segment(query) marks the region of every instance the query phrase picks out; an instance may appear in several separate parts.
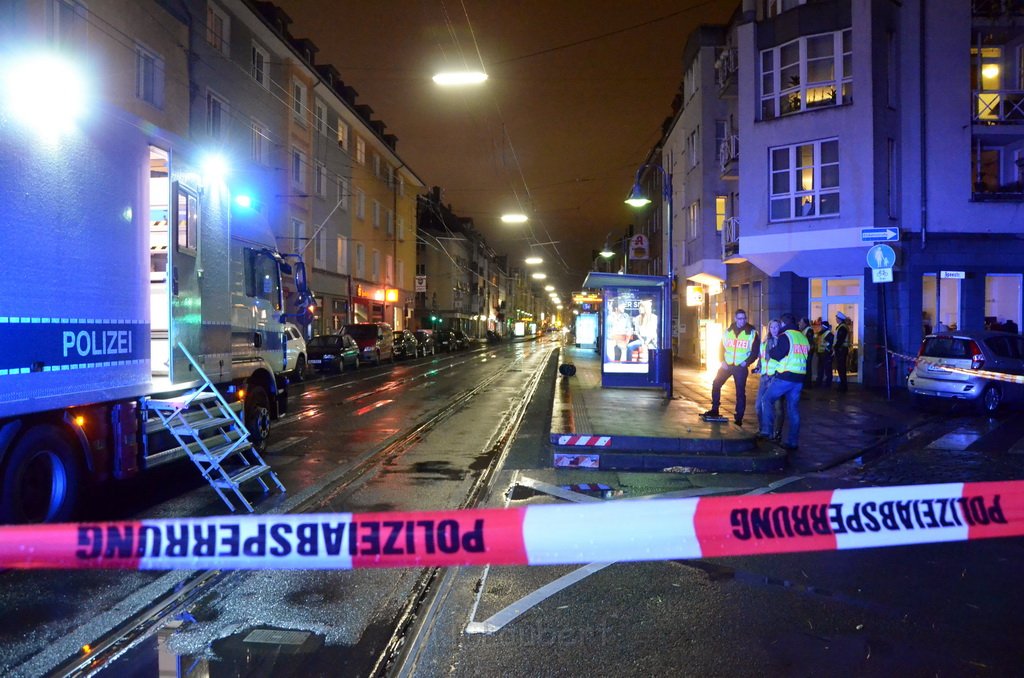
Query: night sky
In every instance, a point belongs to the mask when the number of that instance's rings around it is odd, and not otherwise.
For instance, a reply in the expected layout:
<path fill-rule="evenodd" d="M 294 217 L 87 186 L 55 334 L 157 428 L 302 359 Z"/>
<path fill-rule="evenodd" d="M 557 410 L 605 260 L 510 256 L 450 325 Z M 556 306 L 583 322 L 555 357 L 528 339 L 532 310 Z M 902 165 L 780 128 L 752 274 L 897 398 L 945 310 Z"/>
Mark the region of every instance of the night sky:
<path fill-rule="evenodd" d="M 625 200 L 637 170 L 657 140 L 683 76 L 682 53 L 688 34 L 700 24 L 724 24 L 739 4 L 739 0 L 584 0 L 277 0 L 290 16 L 292 36 L 310 38 L 318 47 L 317 63 L 332 63 L 359 94 L 357 103 L 367 104 L 398 140 L 397 153 L 427 186 L 440 186 L 444 200 L 459 216 L 470 217 L 494 250 L 520 265 L 533 247 L 546 261 L 538 267 L 563 294 L 578 289 L 592 264 L 591 251 L 601 248 L 609 231 L 621 235 L 633 218 Z M 485 85 L 460 89 L 440 88 L 430 78 L 437 70 L 466 68 L 482 69 L 490 76 Z M 502 225 L 501 213 L 518 210 L 531 216 L 529 225 Z"/>

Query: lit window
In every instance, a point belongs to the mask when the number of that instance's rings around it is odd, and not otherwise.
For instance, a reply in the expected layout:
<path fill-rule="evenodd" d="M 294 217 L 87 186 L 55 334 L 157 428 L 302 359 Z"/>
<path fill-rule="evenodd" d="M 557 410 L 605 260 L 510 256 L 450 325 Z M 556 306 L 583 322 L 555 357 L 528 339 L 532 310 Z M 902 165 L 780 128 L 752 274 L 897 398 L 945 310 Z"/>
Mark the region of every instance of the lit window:
<path fill-rule="evenodd" d="M 305 127 L 306 122 L 306 86 L 297 81 L 293 81 L 292 90 L 292 105 L 293 117 Z"/>
<path fill-rule="evenodd" d="M 848 29 L 844 31 L 804 37 L 761 52 L 761 120 L 768 120 L 785 115 L 852 103 L 852 31 Z"/>
<path fill-rule="evenodd" d="M 228 15 L 223 10 L 211 3 L 207 6 L 207 41 L 209 45 L 226 56 L 229 55 L 230 24 Z"/>
<path fill-rule="evenodd" d="M 366 161 L 366 149 L 365 142 L 362 138 L 356 137 L 356 159 L 359 164 L 365 165 Z"/>
<path fill-rule="evenodd" d="M 770 221 L 778 221 L 834 215 L 839 213 L 840 202 L 839 185 L 839 163 L 838 140 L 832 139 L 770 149 Z"/>

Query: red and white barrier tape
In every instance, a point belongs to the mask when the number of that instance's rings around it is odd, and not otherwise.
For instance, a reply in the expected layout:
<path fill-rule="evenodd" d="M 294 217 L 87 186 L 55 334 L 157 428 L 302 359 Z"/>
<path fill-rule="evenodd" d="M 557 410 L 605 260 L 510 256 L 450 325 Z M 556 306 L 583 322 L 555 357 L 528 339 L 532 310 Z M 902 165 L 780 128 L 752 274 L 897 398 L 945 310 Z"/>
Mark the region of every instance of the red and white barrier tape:
<path fill-rule="evenodd" d="M 541 565 L 699 558 L 879 547 L 1024 535 L 1024 480 L 850 489 L 781 494 L 542 505 L 505 509 L 478 509 L 426 512 L 225 516 L 137 521 L 0 527 L 0 568 L 239 569 L 336 569 L 476 565 Z"/>

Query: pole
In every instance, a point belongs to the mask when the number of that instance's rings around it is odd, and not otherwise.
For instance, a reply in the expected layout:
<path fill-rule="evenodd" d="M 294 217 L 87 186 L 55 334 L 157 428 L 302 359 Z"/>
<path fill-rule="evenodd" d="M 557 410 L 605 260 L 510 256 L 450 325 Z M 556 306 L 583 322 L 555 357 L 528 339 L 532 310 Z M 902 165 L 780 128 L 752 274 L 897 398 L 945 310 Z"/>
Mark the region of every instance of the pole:
<path fill-rule="evenodd" d="M 890 375 L 890 355 L 888 347 L 887 314 L 886 287 L 886 283 L 880 283 L 882 286 L 881 290 L 882 298 L 882 325 L 883 337 L 884 361 L 886 377 L 886 391 L 887 401 L 892 399 Z"/>

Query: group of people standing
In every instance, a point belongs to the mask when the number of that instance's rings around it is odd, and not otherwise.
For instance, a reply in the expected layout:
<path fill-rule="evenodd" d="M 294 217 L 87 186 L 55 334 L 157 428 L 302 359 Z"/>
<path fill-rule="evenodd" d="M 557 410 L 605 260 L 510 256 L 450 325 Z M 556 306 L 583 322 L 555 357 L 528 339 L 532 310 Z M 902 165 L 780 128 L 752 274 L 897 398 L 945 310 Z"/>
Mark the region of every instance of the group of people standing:
<path fill-rule="evenodd" d="M 736 390 L 735 424 L 742 425 L 746 405 L 745 388 L 749 365 L 756 364 L 753 372 L 761 375 L 756 405 L 760 438 L 770 438 L 781 443 L 786 450 L 794 451 L 798 448 L 800 423 L 799 402 L 803 388 L 812 384 L 810 370 L 812 355 L 816 356 L 818 371 L 818 385 L 831 386 L 833 357 L 837 362 L 839 374 L 839 391 L 847 389 L 847 362 L 851 340 L 850 321 L 841 311 L 836 314 L 837 329 L 834 334 L 827 322 L 820 322 L 817 333 L 805 317 L 798 322 L 793 314 L 785 313 L 769 322 L 767 336 L 761 342 L 757 329 L 748 323 L 746 311 L 739 309 L 734 315 L 734 321 L 723 335 L 721 365 L 712 385 L 712 405 L 704 417 L 718 417 L 722 387 L 729 378 L 734 378 Z M 782 432 L 787 421 L 786 434 L 784 442 Z"/>

